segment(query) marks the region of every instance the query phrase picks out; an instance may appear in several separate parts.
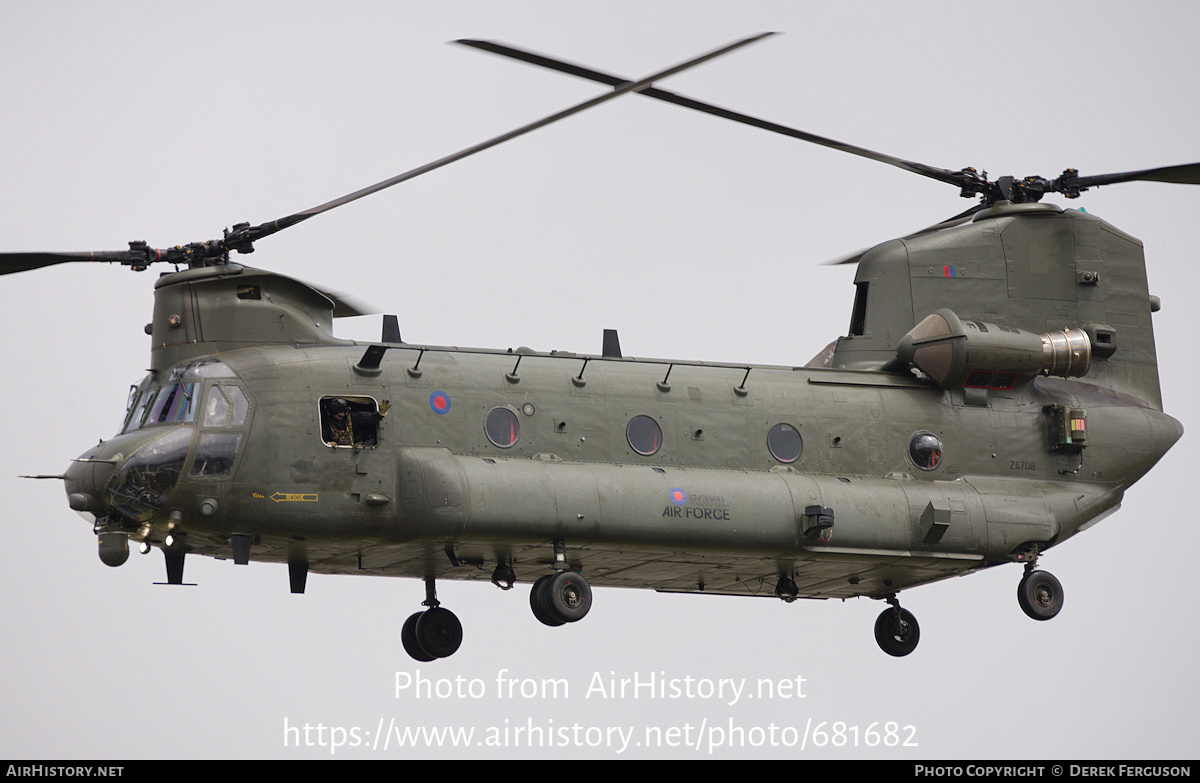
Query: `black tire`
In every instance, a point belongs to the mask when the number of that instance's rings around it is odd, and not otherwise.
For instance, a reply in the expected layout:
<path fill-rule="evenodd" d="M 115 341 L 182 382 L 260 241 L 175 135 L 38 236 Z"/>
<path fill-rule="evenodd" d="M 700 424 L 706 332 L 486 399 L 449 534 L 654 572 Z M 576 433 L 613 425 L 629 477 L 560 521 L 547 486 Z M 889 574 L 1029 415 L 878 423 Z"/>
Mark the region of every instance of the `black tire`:
<path fill-rule="evenodd" d="M 1022 578 L 1018 586 L 1017 596 L 1019 605 L 1028 616 L 1036 620 L 1043 621 L 1051 619 L 1057 615 L 1063 606 L 1064 595 L 1061 584 L 1050 572 L 1040 571 L 1031 571 Z"/>
<path fill-rule="evenodd" d="M 532 587 L 530 593 L 530 605 L 534 615 L 539 621 L 548 626 L 554 627 L 562 625 L 566 622 L 551 614 L 547 608 L 544 596 L 544 587 L 555 576 L 551 574 L 539 578 Z"/>
<path fill-rule="evenodd" d="M 897 657 L 906 656 L 914 650 L 919 642 L 920 632 L 915 616 L 904 608 L 899 610 L 900 618 L 898 623 L 895 609 L 889 607 L 881 613 L 875 623 L 875 637 L 882 650 L 888 654 Z"/>
<path fill-rule="evenodd" d="M 592 602 L 592 595 L 589 584 L 580 573 L 568 571 L 562 571 L 552 576 L 542 587 L 542 596 L 544 605 L 550 615 L 565 622 L 575 622 L 582 619 L 589 612 Z"/>
<path fill-rule="evenodd" d="M 463 638 L 462 626 L 456 615 L 443 607 L 433 607 L 421 614 L 416 622 L 415 633 L 418 644 L 425 653 L 436 658 L 448 657 L 458 650 Z"/>
<path fill-rule="evenodd" d="M 424 612 L 417 612 L 409 617 L 405 622 L 401 631 L 401 639 L 404 649 L 414 660 L 425 662 L 435 660 L 435 656 L 431 656 L 423 650 L 417 640 L 416 627 Z"/>

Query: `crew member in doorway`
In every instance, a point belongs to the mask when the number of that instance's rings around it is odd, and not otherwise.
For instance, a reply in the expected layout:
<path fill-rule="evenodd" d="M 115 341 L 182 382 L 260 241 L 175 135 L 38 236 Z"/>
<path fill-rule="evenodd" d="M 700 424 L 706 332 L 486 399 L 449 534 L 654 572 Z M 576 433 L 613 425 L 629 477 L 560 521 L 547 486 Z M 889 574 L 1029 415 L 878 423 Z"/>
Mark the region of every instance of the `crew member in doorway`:
<path fill-rule="evenodd" d="M 335 398 L 324 402 L 323 423 L 323 436 L 326 443 L 338 446 L 373 446 L 378 444 L 379 424 L 390 408 L 390 402 L 386 400 L 379 405 L 378 411 L 370 410 L 364 403 L 351 403 L 343 398 Z"/>

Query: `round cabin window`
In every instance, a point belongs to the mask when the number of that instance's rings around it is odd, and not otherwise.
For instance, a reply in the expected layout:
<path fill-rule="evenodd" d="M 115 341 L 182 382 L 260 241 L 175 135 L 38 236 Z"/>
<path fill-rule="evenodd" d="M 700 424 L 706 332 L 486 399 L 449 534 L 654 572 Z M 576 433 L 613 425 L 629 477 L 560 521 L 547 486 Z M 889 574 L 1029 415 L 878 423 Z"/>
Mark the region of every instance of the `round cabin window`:
<path fill-rule="evenodd" d="M 660 448 L 662 444 L 662 433 L 659 424 L 651 417 L 644 415 L 638 415 L 629 421 L 627 428 L 627 439 L 631 448 L 640 455 L 647 456 L 655 454 Z"/>
<path fill-rule="evenodd" d="M 767 440 L 768 449 L 775 459 L 783 463 L 793 463 L 801 456 L 803 445 L 802 439 L 798 430 L 790 424 L 780 423 L 773 426 L 768 433 Z"/>
<path fill-rule="evenodd" d="M 485 419 L 485 433 L 489 441 L 494 445 L 500 448 L 509 448 L 516 443 L 520 435 L 520 425 L 517 415 L 511 410 L 505 407 L 496 407 L 487 412 Z"/>
<path fill-rule="evenodd" d="M 910 440 L 908 450 L 910 458 L 915 465 L 922 470 L 928 471 L 936 469 L 941 463 L 943 455 L 943 444 L 937 436 L 927 431 L 919 431 L 912 436 Z"/>

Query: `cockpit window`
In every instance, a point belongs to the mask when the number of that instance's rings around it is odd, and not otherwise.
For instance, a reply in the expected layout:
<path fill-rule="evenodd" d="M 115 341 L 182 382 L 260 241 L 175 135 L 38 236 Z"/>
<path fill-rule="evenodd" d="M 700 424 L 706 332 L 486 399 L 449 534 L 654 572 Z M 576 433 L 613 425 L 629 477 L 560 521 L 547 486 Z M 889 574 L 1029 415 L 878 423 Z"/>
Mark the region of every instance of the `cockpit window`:
<path fill-rule="evenodd" d="M 142 426 L 167 422 L 194 422 L 196 411 L 196 398 L 197 384 L 193 382 L 170 384 L 159 389 Z"/>
<path fill-rule="evenodd" d="M 247 415 L 249 404 L 246 397 L 239 386 L 224 386 L 224 390 L 229 396 L 232 402 L 232 411 L 229 422 L 230 426 L 239 426 L 245 423 Z"/>
<path fill-rule="evenodd" d="M 226 476 L 231 474 L 240 445 L 242 436 L 239 432 L 202 432 L 199 438 L 191 472 L 191 476 L 206 477 Z"/>
<path fill-rule="evenodd" d="M 131 390 L 122 433 L 130 432 L 152 424 L 186 422 L 192 422 L 196 419 L 201 380 L 213 378 L 217 379 L 237 377 L 230 367 L 223 362 L 213 359 L 203 359 L 178 366 L 171 370 L 164 384 L 157 381 L 160 376 L 152 374 Z M 238 389 L 235 396 L 231 395 L 236 417 L 240 414 L 240 421 L 230 422 L 234 425 L 244 423 L 249 404 Z"/>
<path fill-rule="evenodd" d="M 209 393 L 204 412 L 203 423 L 205 427 L 242 426 L 246 421 L 249 405 L 248 401 L 241 388 L 235 385 L 213 385 Z"/>
<path fill-rule="evenodd" d="M 232 475 L 243 438 L 242 429 L 248 418 L 249 401 L 241 388 L 234 383 L 216 382 L 209 387 L 201 418 L 203 428 L 197 440 L 196 452 L 192 464 L 190 476 L 200 478 L 218 478 Z"/>
<path fill-rule="evenodd" d="M 121 433 L 133 431 L 139 428 L 144 417 L 146 408 L 153 399 L 156 390 L 152 387 L 141 391 L 137 396 L 136 400 L 128 412 L 125 424 Z"/>
<path fill-rule="evenodd" d="M 213 386 L 209 393 L 203 420 L 204 427 L 221 427 L 226 424 L 230 405 L 228 399 L 219 386 Z"/>
<path fill-rule="evenodd" d="M 183 380 L 188 380 L 212 378 L 235 378 L 235 374 L 229 366 L 217 359 L 203 359 L 179 367 L 173 372 L 172 377 Z"/>
<path fill-rule="evenodd" d="M 132 409 L 128 412 L 126 422 L 122 432 L 130 432 L 151 424 L 193 422 L 196 414 L 198 386 L 194 381 L 187 383 L 175 383 L 161 387 L 153 386 L 141 392 L 137 397 Z"/>

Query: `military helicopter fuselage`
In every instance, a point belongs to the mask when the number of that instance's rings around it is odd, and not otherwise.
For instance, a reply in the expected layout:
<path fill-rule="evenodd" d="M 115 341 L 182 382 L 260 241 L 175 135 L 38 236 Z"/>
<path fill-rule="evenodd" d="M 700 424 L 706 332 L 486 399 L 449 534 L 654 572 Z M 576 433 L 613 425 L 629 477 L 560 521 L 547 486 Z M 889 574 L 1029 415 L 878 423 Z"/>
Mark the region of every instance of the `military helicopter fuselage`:
<path fill-rule="evenodd" d="M 784 599 L 870 597 L 890 603 L 875 622 L 876 641 L 890 656 L 908 655 L 920 640 L 918 623 L 896 598 L 902 589 L 1010 562 L 1024 565 L 1017 601 L 1037 621 L 1056 617 L 1064 600 L 1059 580 L 1037 567 L 1039 556 L 1117 509 L 1126 491 L 1183 435 L 1179 423 L 1163 412 L 1145 261 L 1141 242 L 1093 215 L 1039 202 L 1047 192 L 1074 198 L 1092 187 L 1135 181 L 1200 184 L 1200 163 L 1099 175 L 989 179 L 974 169 L 947 170 L 886 155 L 700 102 L 651 85 L 655 81 L 768 36 L 761 33 L 635 81 L 487 40 L 460 43 L 607 84 L 613 91 L 359 191 L 268 223 L 236 225 L 220 239 L 161 250 L 133 241 L 128 251 L 0 254 L 3 275 L 65 262 L 120 262 L 140 271 L 159 261 L 177 265 L 156 282 L 150 374 L 133 388 L 118 434 L 86 452 L 62 475 L 70 505 L 92 522 L 103 562 L 116 567 L 128 559 L 130 542 L 165 554 L 168 583 L 181 585 L 186 555 L 287 564 L 292 592 L 302 593 L 310 572 L 414 577 L 425 581 L 425 611 L 409 616 L 400 634 L 407 653 L 424 662 L 454 654 L 462 641 L 462 625 L 436 598 L 437 579 L 487 579 L 505 589 L 526 581 L 534 617 L 550 626 L 581 620 L 592 606 L 592 585 Z M 624 357 L 613 331 L 599 355 L 514 349 L 472 349 L 404 343 L 394 316 L 385 317 L 379 343 L 361 343 L 335 338 L 332 320 L 355 309 L 306 283 L 229 262 L 275 232 L 629 92 L 870 159 L 952 185 L 979 204 L 954 218 L 860 254 L 848 332 L 808 365 L 765 366 Z"/>
<path fill-rule="evenodd" d="M 71 506 L 95 519 L 105 562 L 123 563 L 129 540 L 164 549 L 170 582 L 181 582 L 184 554 L 289 564 L 294 592 L 303 592 L 306 572 L 416 577 L 431 585 L 438 579 L 489 579 L 503 587 L 561 573 L 581 575 L 589 585 L 735 595 L 892 599 L 902 589 L 1004 563 L 1027 562 L 1117 508 L 1125 491 L 1181 436 L 1180 424 L 1159 410 L 1150 313 L 1140 243 L 1086 213 L 1033 205 L 993 209 L 964 226 L 877 247 L 859 265 L 857 313 L 826 367 L 733 365 L 512 349 L 492 350 L 410 345 L 398 340 L 361 345 L 332 336 L 333 302 L 307 284 L 230 263 L 166 274 L 156 284 L 151 374 L 133 389 L 121 433 L 84 454 L 66 474 Z M 1072 237 L 1042 259 L 1029 258 L 1030 232 Z M 351 414 L 353 434 L 334 435 L 334 406 Z M 1025 330 L 1058 327 L 1063 340 Z"/>

